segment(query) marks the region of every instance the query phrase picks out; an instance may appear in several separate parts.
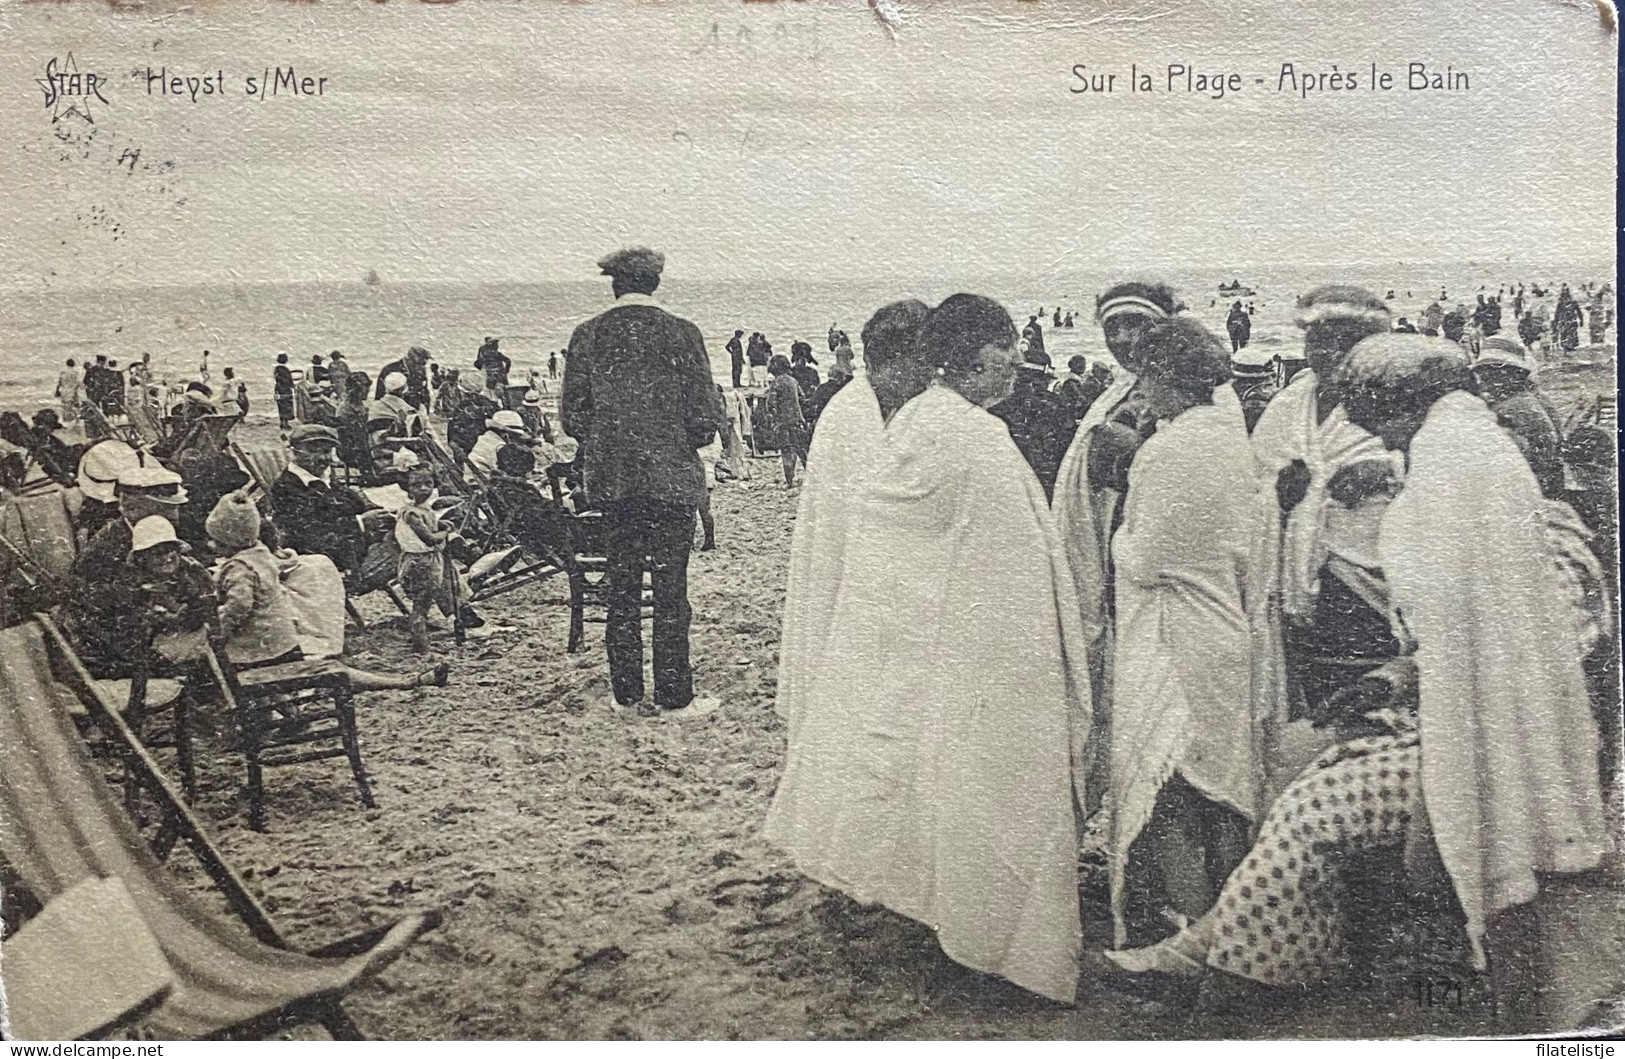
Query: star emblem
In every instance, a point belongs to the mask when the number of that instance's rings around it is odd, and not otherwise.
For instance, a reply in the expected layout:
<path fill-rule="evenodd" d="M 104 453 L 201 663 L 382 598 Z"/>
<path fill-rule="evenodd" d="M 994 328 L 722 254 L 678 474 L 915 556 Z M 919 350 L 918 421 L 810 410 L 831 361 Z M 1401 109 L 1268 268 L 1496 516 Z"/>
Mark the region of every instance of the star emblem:
<path fill-rule="evenodd" d="M 90 105 L 92 99 L 108 104 L 101 92 L 101 86 L 106 80 L 94 73 L 80 73 L 71 51 L 60 63 L 54 57 L 47 62 L 44 77 L 36 80 L 45 97 L 45 107 L 50 110 L 53 124 L 60 122 L 65 117 L 76 116 L 91 124 L 95 124 Z"/>

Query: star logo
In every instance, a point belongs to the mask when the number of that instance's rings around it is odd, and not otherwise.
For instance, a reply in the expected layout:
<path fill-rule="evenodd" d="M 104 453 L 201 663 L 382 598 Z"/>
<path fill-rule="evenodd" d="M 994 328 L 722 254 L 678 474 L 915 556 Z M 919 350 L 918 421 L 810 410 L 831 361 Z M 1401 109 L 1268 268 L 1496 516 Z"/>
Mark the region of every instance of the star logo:
<path fill-rule="evenodd" d="M 105 105 L 110 104 L 101 91 L 108 80 L 97 73 L 81 73 L 71 52 L 60 62 L 54 57 L 47 62 L 44 77 L 36 80 L 45 96 L 45 107 L 52 112 L 51 117 L 54 124 L 71 115 L 81 117 L 86 123 L 94 124 L 90 104 L 93 99 Z"/>

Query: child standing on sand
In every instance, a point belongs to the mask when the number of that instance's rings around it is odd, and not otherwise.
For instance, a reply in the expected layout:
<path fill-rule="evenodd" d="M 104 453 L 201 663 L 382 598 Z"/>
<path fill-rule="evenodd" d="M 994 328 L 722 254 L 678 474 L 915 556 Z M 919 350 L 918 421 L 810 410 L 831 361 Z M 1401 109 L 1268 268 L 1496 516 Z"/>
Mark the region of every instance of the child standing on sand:
<path fill-rule="evenodd" d="M 440 528 L 438 514 L 429 507 L 435 493 L 434 479 L 428 467 L 418 466 L 408 472 L 405 487 L 411 503 L 401 509 L 397 517 L 395 532 L 396 541 L 401 550 L 398 577 L 401 588 L 411 603 L 410 628 L 413 649 L 420 654 L 428 652 L 427 619 L 430 606 L 438 602 L 450 614 L 452 605 L 447 600 L 445 545 L 451 533 Z"/>

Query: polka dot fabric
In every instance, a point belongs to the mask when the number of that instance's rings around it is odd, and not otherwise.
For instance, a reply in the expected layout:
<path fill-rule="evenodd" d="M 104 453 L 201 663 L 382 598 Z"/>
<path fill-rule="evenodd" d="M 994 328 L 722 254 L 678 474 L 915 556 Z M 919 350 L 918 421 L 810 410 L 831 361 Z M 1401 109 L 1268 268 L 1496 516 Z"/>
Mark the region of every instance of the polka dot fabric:
<path fill-rule="evenodd" d="M 1342 854 L 1402 842 L 1419 796 L 1419 749 L 1415 733 L 1354 740 L 1329 749 L 1281 794 L 1269 811 L 1252 851 L 1225 883 L 1215 907 L 1206 916 L 1212 927 L 1209 966 L 1271 986 L 1317 982 L 1332 976 L 1344 963 L 1337 862 Z"/>

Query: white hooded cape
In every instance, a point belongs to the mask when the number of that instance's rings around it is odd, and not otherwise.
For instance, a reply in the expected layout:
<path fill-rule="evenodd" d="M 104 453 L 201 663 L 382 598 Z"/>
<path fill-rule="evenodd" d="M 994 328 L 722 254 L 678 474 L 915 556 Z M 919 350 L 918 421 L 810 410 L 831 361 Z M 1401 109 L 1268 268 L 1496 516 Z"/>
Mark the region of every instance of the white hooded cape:
<path fill-rule="evenodd" d="M 876 445 L 870 407 L 852 384 L 827 409 L 809 465 L 818 478 L 807 486 L 796 531 L 781 667 L 780 707 L 791 727 L 786 766 L 765 831 L 808 875 L 865 903 L 879 903 L 935 928 L 944 951 L 956 961 L 1061 1002 L 1074 1000 L 1080 949 L 1072 752 L 1089 727 L 1076 603 L 1040 485 L 1000 422 L 945 387 L 934 386 L 899 410 Z"/>
<path fill-rule="evenodd" d="M 1529 466 L 1481 399 L 1458 391 L 1437 401 L 1411 443 L 1405 485 L 1383 518 L 1378 548 L 1393 597 L 1417 643 L 1423 795 L 1438 851 L 1454 885 L 1482 969 L 1481 940 L 1491 915 L 1537 896 L 1536 873 L 1581 871 L 1596 866 L 1608 842 L 1598 778 L 1598 739 L 1581 667 L 1578 624 L 1545 537 L 1541 494 Z"/>
<path fill-rule="evenodd" d="M 1239 402 L 1229 401 L 1189 409 L 1162 427 L 1139 449 L 1132 463 L 1122 525 L 1113 538 L 1116 610 L 1109 780 L 1104 803 L 1109 810 L 1112 896 L 1115 944 L 1126 942 L 1123 919 L 1124 874 L 1130 846 L 1151 817 L 1159 791 L 1176 771 L 1207 798 L 1227 805 L 1255 822 L 1259 816 L 1258 764 L 1250 718 L 1248 632 L 1241 592 L 1257 484 Z"/>

